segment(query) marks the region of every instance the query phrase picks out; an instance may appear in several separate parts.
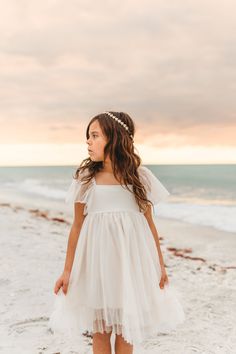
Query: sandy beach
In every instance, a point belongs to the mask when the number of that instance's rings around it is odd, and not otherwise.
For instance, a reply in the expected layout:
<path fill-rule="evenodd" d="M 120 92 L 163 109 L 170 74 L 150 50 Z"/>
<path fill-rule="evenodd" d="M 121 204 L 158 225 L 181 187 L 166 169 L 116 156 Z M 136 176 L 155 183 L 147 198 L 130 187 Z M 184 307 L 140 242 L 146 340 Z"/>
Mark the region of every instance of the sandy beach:
<path fill-rule="evenodd" d="M 81 346 L 77 348 L 71 348 L 69 343 L 58 343 L 47 326 L 55 296 L 53 292 L 54 284 L 63 269 L 66 251 L 67 239 L 72 218 L 55 211 L 51 212 L 27 206 L 23 207 L 16 203 L 2 203 L 0 207 L 0 219 L 1 229 L 0 246 L 1 254 L 0 281 L 1 314 L 0 337 L 0 353 L 7 354 L 40 354 L 44 353 L 79 354 L 92 353 L 92 341 L 90 336 L 81 335 Z M 227 354 L 236 352 L 236 261 L 235 257 L 236 243 L 236 234 L 217 230 L 211 227 L 199 226 L 170 219 L 159 218 L 155 220 L 161 241 L 161 245 L 169 279 L 179 292 L 180 297 L 186 316 L 186 321 L 175 330 L 167 334 L 158 334 L 146 341 L 142 348 L 135 348 L 134 353 L 163 354 L 192 354 L 196 353 L 207 354 Z M 111 343 L 114 344 L 114 336 Z"/>

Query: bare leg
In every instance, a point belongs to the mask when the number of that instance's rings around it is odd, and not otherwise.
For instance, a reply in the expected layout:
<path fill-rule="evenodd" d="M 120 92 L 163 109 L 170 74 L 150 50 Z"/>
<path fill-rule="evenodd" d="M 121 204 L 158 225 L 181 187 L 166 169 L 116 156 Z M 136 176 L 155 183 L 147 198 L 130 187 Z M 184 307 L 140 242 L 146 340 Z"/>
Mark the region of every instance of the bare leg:
<path fill-rule="evenodd" d="M 116 334 L 115 343 L 115 354 L 132 354 L 133 352 L 133 345 L 132 345 L 126 341 L 124 339 L 121 334 L 119 335 Z"/>
<path fill-rule="evenodd" d="M 112 333 L 112 329 L 109 333 L 104 331 L 104 333 L 98 332 L 93 333 L 93 354 L 110 354 L 112 353 L 111 346 L 110 338 Z"/>

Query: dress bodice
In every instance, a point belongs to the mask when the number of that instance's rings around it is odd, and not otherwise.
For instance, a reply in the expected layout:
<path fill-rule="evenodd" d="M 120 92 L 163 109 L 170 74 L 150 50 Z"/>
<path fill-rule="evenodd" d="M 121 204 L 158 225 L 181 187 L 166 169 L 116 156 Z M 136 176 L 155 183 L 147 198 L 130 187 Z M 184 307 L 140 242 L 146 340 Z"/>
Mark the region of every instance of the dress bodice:
<path fill-rule="evenodd" d="M 119 185 L 99 185 L 95 183 L 93 194 L 91 198 L 91 202 L 86 210 L 90 213 L 91 212 L 128 211 L 133 211 L 140 212 L 133 193 L 128 190 L 125 186 Z M 132 185 L 128 185 L 131 190 L 132 190 Z"/>
<path fill-rule="evenodd" d="M 90 212 L 129 211 L 141 212 L 135 198 L 134 193 L 132 193 L 133 188 L 132 184 L 128 184 L 129 191 L 125 185 L 116 184 L 110 185 L 97 184 L 95 178 L 90 178 L 89 182 L 84 183 L 81 178 L 88 173 L 86 169 L 85 171 L 81 172 L 79 178 L 73 180 L 66 195 L 65 203 L 72 202 L 74 203 L 79 202 L 85 204 L 84 211 L 84 215 Z M 162 184 L 156 176 L 145 166 L 138 166 L 138 173 L 141 181 L 145 188 L 148 200 L 150 200 L 154 205 L 166 199 L 170 193 Z"/>

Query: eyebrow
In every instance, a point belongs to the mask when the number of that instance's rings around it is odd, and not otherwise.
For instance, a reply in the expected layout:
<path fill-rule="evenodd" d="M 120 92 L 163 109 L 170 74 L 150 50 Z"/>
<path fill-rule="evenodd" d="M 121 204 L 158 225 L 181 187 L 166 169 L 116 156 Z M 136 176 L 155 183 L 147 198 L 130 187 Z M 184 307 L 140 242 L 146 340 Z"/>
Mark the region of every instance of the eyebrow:
<path fill-rule="evenodd" d="M 89 133 L 95 133 L 93 132 L 100 133 L 98 131 L 94 130 Z"/>

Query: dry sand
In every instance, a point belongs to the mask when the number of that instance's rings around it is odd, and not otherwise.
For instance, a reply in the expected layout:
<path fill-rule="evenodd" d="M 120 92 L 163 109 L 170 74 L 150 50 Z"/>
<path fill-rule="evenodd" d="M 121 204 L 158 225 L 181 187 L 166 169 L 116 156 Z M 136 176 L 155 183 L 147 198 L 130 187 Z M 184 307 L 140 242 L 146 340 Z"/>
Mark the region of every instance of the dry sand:
<path fill-rule="evenodd" d="M 85 335 L 81 335 L 81 348 L 70 348 L 69 343 L 57 343 L 47 325 L 55 295 L 53 291 L 55 281 L 63 269 L 66 249 L 71 219 L 60 214 L 53 215 L 44 211 L 7 203 L 0 206 L 0 244 L 1 256 L 0 279 L 0 354 L 40 354 L 44 353 L 79 354 L 92 353 L 92 339 Z M 168 219 L 157 219 L 156 223 L 160 238 L 163 255 L 166 264 L 169 280 L 181 294 L 181 300 L 186 316 L 186 321 L 175 330 L 167 334 L 159 334 L 145 342 L 142 348 L 135 348 L 134 354 L 166 354 L 192 354 L 196 353 L 207 354 L 232 354 L 236 352 L 236 235 L 232 233 L 222 232 L 209 227 L 202 227 Z M 111 342 L 114 346 L 114 335 Z"/>

